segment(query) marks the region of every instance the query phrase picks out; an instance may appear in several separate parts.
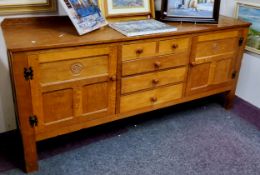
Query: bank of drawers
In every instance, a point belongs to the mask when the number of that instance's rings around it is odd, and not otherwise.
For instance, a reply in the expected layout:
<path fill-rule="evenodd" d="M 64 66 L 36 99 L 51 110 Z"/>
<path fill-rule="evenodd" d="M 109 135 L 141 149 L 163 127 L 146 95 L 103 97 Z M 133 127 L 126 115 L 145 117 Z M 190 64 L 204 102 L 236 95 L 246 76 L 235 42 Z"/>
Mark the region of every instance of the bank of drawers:
<path fill-rule="evenodd" d="M 184 82 L 186 79 L 188 68 L 191 39 L 189 38 L 179 38 L 177 39 L 170 39 L 154 41 L 143 42 L 128 44 L 122 46 L 122 74 L 121 87 L 120 112 L 122 113 L 153 106 L 176 100 L 182 97 L 184 89 Z"/>

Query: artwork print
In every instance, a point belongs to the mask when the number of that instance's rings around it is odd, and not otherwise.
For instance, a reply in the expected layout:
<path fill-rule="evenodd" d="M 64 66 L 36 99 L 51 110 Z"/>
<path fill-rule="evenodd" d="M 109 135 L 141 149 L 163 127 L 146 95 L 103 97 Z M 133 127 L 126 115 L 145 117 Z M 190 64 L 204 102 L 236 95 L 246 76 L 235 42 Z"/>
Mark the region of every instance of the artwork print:
<path fill-rule="evenodd" d="M 168 0 L 168 5 L 167 14 L 168 16 L 181 17 L 189 17 L 208 18 L 212 18 L 213 16 L 214 6 L 215 0 Z"/>
<path fill-rule="evenodd" d="M 151 14 L 151 3 L 150 5 L 151 0 L 101 0 L 104 1 L 105 7 L 105 11 L 106 17 L 115 17 L 130 16 L 147 15 Z"/>
<path fill-rule="evenodd" d="M 107 24 L 106 23 L 106 22 L 102 15 L 100 10 L 98 6 L 97 0 L 61 0 L 64 7 L 76 28 L 79 34 L 84 34 L 99 28 Z"/>
<path fill-rule="evenodd" d="M 258 6 L 254 6 L 248 5 L 238 4 L 237 15 L 238 18 L 242 20 L 250 22 L 252 24 L 249 29 L 247 44 L 247 45 L 246 49 L 253 52 L 260 54 L 260 5 Z"/>
<path fill-rule="evenodd" d="M 144 6 L 144 0 L 112 0 L 113 9 L 121 9 L 126 8 L 124 9 L 133 8 L 143 8 Z"/>

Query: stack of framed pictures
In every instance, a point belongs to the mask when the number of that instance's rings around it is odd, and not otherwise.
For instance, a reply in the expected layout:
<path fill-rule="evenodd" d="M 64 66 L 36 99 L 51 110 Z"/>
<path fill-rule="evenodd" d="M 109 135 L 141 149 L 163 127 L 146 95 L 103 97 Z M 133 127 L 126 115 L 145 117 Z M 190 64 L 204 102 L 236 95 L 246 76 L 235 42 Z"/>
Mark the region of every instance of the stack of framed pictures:
<path fill-rule="evenodd" d="M 260 54 L 260 3 L 254 3 L 251 1 L 245 1 L 239 0 L 241 1 L 237 1 L 235 16 L 235 17 L 248 22 L 252 23 L 251 27 L 249 29 L 248 38 L 246 48 L 246 50 L 253 52 L 257 54 Z"/>

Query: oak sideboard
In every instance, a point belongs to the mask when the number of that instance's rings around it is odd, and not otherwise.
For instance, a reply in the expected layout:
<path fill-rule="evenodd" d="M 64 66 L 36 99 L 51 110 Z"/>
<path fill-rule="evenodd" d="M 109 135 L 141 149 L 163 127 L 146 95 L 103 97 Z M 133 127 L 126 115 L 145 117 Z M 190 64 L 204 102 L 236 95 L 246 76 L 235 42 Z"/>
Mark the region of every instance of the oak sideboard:
<path fill-rule="evenodd" d="M 243 53 L 250 24 L 236 19 L 221 16 L 218 24 L 169 23 L 179 29 L 175 32 L 164 33 L 132 37 L 126 37 L 107 26 L 83 36 L 78 36 L 72 24 L 67 17 L 47 17 L 6 19 L 1 23 L 9 55 L 10 73 L 13 85 L 13 91 L 19 128 L 22 136 L 25 161 L 25 171 L 30 172 L 37 170 L 38 166 L 36 142 L 64 134 L 143 113 L 208 96 L 223 93 L 225 97 L 225 108 L 231 108 L 233 101 Z"/>

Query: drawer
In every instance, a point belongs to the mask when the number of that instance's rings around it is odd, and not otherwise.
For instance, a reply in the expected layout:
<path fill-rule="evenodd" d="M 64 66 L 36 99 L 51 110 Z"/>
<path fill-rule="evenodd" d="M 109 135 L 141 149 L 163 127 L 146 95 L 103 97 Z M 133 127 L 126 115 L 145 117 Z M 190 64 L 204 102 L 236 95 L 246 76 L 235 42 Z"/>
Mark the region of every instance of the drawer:
<path fill-rule="evenodd" d="M 127 44 L 122 46 L 122 61 L 124 61 L 128 60 L 141 58 L 151 56 L 155 56 L 156 52 L 156 42 L 145 42 L 143 43 Z"/>
<path fill-rule="evenodd" d="M 226 58 L 235 56 L 238 49 L 238 38 L 228 38 L 226 39 L 216 40 L 212 41 L 198 42 L 196 45 L 196 49 L 194 50 L 193 59 L 194 60 L 196 64 L 213 61 L 217 61 L 215 60 Z"/>
<path fill-rule="evenodd" d="M 182 38 L 180 39 L 175 39 L 160 41 L 159 44 L 159 54 L 169 54 L 173 53 L 188 52 L 188 51 L 190 47 L 191 41 L 190 43 L 190 38 Z"/>
<path fill-rule="evenodd" d="M 121 93 L 123 94 L 137 91 L 156 87 L 173 83 L 176 83 L 184 81 L 185 77 L 186 77 L 187 67 L 182 67 L 180 68 L 172 69 L 164 71 L 157 72 L 141 75 L 130 77 L 122 78 L 122 86 Z"/>
<path fill-rule="evenodd" d="M 183 93 L 183 84 L 179 84 L 177 85 L 169 86 L 165 87 L 161 87 L 153 90 L 142 92 L 131 94 L 132 95 L 121 96 L 120 107 L 120 112 L 122 113 L 139 109 L 147 107 L 152 107 L 155 105 L 157 105 L 175 100 L 181 98 Z"/>
<path fill-rule="evenodd" d="M 156 57 L 143 59 L 130 61 L 126 62 L 123 62 L 122 67 L 122 75 L 124 76 L 131 75 L 135 74 L 148 72 L 156 70 L 160 70 L 168 68 L 170 68 L 178 66 L 187 65 L 189 61 L 189 53 L 187 52 L 184 53 L 176 54 L 165 56 Z"/>
<path fill-rule="evenodd" d="M 104 76 L 108 75 L 109 63 L 109 57 L 107 56 L 94 56 L 96 57 L 91 57 L 76 59 L 60 61 L 39 63 L 41 64 L 39 65 L 40 71 L 40 82 L 43 84 L 62 82 L 69 80 L 88 78 L 91 78 L 99 76 Z"/>

